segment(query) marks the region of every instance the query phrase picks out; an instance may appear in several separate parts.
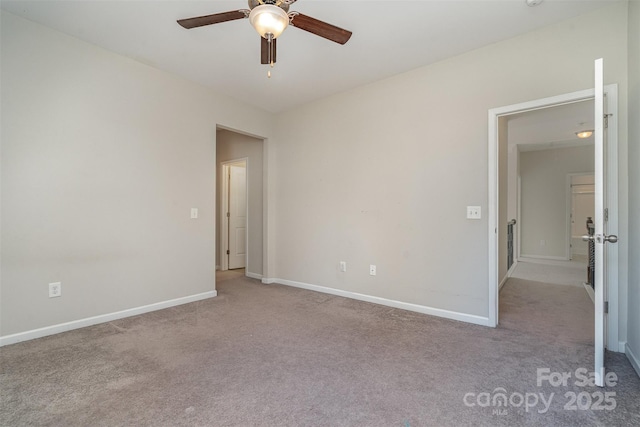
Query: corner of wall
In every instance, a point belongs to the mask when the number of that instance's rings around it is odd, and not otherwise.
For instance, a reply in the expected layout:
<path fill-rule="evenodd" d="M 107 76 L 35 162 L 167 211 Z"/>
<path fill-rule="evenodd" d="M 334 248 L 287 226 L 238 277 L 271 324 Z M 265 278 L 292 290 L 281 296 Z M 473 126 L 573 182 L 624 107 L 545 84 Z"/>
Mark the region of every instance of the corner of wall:
<path fill-rule="evenodd" d="M 635 370 L 638 375 L 640 376 L 640 357 L 639 357 L 635 354 L 631 348 L 628 343 L 625 346 L 625 353 L 631 364 Z"/>

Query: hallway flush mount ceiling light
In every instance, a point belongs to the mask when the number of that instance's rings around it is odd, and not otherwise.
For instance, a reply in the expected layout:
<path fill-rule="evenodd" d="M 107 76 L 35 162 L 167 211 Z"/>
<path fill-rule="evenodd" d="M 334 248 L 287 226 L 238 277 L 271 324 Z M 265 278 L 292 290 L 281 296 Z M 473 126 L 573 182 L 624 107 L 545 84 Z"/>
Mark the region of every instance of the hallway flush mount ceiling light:
<path fill-rule="evenodd" d="M 588 138 L 593 134 L 593 130 L 583 130 L 575 133 L 577 137 L 583 139 Z"/>

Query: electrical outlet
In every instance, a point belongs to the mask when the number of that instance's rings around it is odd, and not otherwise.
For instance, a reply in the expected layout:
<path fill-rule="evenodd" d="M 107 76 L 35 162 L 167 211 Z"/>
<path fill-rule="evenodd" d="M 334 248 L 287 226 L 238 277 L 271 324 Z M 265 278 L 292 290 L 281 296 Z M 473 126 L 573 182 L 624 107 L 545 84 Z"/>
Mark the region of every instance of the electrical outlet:
<path fill-rule="evenodd" d="M 376 265 L 370 265 L 369 275 L 375 276 L 377 274 L 377 270 Z"/>
<path fill-rule="evenodd" d="M 57 282 L 53 283 L 49 283 L 49 298 L 60 297 L 61 295 L 61 282 Z"/>
<path fill-rule="evenodd" d="M 347 266 L 345 261 L 341 261 L 340 264 L 340 271 L 342 272 L 346 272 L 347 270 Z"/>

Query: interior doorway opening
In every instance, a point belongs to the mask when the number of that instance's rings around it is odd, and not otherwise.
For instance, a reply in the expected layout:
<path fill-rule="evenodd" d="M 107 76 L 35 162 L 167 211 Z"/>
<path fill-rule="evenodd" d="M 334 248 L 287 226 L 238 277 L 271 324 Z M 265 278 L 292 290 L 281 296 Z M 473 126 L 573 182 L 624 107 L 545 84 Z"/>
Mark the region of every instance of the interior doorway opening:
<path fill-rule="evenodd" d="M 499 131 L 504 125 L 503 118 L 513 115 L 542 110 L 549 108 L 588 101 L 595 97 L 595 89 L 581 91 L 493 109 L 489 110 L 489 222 L 488 226 L 489 240 L 489 326 L 497 326 L 499 321 L 499 286 L 505 282 L 507 277 L 506 261 L 501 266 L 502 254 L 506 260 L 506 238 L 507 224 L 511 220 L 504 196 L 506 190 L 508 164 L 506 145 L 502 145 Z M 609 198 L 608 225 L 611 233 L 616 232 L 618 227 L 617 184 L 617 127 L 613 120 L 617 115 L 617 85 L 604 86 L 606 109 L 610 116 L 609 125 L 605 132 L 608 142 L 606 148 L 606 192 Z M 609 310 L 607 325 L 606 347 L 614 351 L 620 351 L 618 340 L 618 255 L 616 246 L 611 245 L 607 258 L 607 273 Z M 519 219 L 518 230 L 522 230 L 522 213 L 524 209 L 524 201 L 520 201 L 516 215 Z M 519 235 L 521 249 L 520 260 L 526 255 L 522 243 L 522 231 Z M 570 258 L 568 254 L 555 262 L 561 262 Z"/>
<path fill-rule="evenodd" d="M 568 186 L 567 190 L 568 214 L 567 223 L 568 236 L 569 236 L 567 252 L 571 261 L 575 261 L 583 263 L 587 263 L 589 258 L 589 244 L 581 237 L 588 233 L 587 222 L 595 217 L 595 190 L 594 175 L 591 173 L 583 174 L 568 174 L 567 179 Z"/>
<path fill-rule="evenodd" d="M 247 228 L 248 208 L 247 198 L 248 194 L 247 187 L 247 158 L 222 163 L 222 174 L 223 178 L 222 187 L 222 224 L 221 231 L 222 243 L 221 248 L 222 270 L 244 269 L 247 263 L 248 232 Z"/>
<path fill-rule="evenodd" d="M 216 155 L 217 161 L 216 182 L 216 256 L 215 260 L 216 270 L 224 271 L 244 268 L 245 276 L 257 279 L 263 279 L 267 273 L 267 212 L 266 208 L 267 192 L 266 180 L 267 168 L 267 141 L 261 138 L 225 128 L 219 127 L 216 132 Z M 244 197 L 239 197 L 240 190 L 244 190 Z"/>
<path fill-rule="evenodd" d="M 519 253 L 511 266 L 500 268 L 501 284 L 500 292 L 502 324 L 510 328 L 518 328 L 540 315 L 538 321 L 558 325 L 555 331 L 558 337 L 594 345 L 594 314 L 593 303 L 583 285 L 588 280 L 586 260 L 572 260 L 572 245 L 579 251 L 586 244 L 579 239 L 586 231 L 585 224 L 587 217 L 582 218 L 585 206 L 584 192 L 578 184 L 586 183 L 585 176 L 593 177 L 595 144 L 593 138 L 580 139 L 574 134 L 584 127 L 593 128 L 594 103 L 590 99 L 584 101 L 506 115 L 498 119 L 503 122 L 498 131 L 500 144 L 506 145 L 499 150 L 506 153 L 506 168 L 504 158 L 498 174 L 506 175 L 507 182 L 500 185 L 498 198 L 502 207 L 499 223 L 512 223 L 510 240 L 515 242 L 507 251 Z M 591 205 L 587 212 L 594 212 L 594 201 L 592 192 Z M 578 236 L 579 244 L 574 242 L 574 236 Z"/>

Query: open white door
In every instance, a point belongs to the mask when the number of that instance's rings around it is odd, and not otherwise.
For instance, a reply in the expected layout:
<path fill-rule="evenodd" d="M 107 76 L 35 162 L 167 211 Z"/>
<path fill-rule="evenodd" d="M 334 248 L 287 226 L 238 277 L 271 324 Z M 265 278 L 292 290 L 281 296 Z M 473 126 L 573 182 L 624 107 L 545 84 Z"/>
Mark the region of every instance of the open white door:
<path fill-rule="evenodd" d="M 604 382 L 605 319 L 606 313 L 605 307 L 606 295 L 606 279 L 607 275 L 605 258 L 606 254 L 606 243 L 617 243 L 617 236 L 606 234 L 607 211 L 605 185 L 606 172 L 605 167 L 605 125 L 603 70 L 603 58 L 595 61 L 595 98 L 594 118 L 595 164 L 594 181 L 595 215 L 594 219 L 595 233 L 591 238 L 595 243 L 594 288 L 595 298 L 594 302 L 595 308 L 595 337 L 594 341 L 595 353 L 595 369 L 594 369 L 596 385 L 603 386 Z"/>
<path fill-rule="evenodd" d="M 228 269 L 246 268 L 247 214 L 246 168 L 245 165 L 231 164 L 229 170 L 229 213 L 228 217 L 229 221 L 229 248 Z"/>

